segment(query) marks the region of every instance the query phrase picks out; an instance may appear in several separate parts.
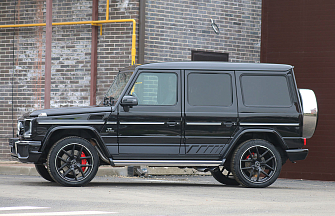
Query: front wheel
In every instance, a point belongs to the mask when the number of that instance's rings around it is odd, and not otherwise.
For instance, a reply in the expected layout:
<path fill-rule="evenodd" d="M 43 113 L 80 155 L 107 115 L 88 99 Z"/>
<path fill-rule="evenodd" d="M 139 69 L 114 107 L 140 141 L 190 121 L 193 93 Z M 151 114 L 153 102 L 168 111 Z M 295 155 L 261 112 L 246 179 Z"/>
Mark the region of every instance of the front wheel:
<path fill-rule="evenodd" d="M 266 187 L 270 185 L 275 182 L 279 175 L 281 170 L 282 165 L 281 156 L 277 149 L 270 143 L 264 140 L 254 139 L 256 140 L 249 140 L 241 144 L 234 152 L 231 163 L 232 172 L 238 182 L 242 185 L 246 187 L 250 187 L 259 188 Z"/>
<path fill-rule="evenodd" d="M 48 170 L 50 174 L 56 182 L 65 186 L 82 186 L 88 184 L 95 176 L 97 172 L 99 165 L 99 157 L 95 149 L 87 140 L 77 137 L 68 137 L 57 142 L 51 149 L 48 155 L 47 161 L 48 165 Z"/>

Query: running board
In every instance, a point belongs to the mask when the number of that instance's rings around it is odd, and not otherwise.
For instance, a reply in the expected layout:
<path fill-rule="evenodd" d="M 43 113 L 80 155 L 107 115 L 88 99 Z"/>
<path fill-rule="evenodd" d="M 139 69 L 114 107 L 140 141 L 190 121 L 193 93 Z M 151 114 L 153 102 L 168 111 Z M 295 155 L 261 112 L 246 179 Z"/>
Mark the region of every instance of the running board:
<path fill-rule="evenodd" d="M 145 165 L 148 166 L 161 166 L 182 167 L 208 167 L 224 165 L 223 164 L 226 160 L 224 159 L 220 161 L 207 161 L 187 160 L 113 160 L 114 165 L 117 166 L 132 166 L 130 165 L 137 166 Z"/>

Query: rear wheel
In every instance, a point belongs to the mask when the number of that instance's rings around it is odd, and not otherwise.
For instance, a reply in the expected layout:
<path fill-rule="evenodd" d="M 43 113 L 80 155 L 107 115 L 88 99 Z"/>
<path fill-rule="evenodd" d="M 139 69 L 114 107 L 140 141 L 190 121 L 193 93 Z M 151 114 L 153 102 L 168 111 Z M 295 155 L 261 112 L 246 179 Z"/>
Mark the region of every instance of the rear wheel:
<path fill-rule="evenodd" d="M 264 140 L 249 140 L 241 144 L 234 152 L 231 163 L 232 172 L 238 182 L 242 185 L 246 187 L 266 187 L 270 185 L 275 182 L 279 175 L 281 170 L 282 165 L 281 156 L 276 148 L 270 143 Z"/>
<path fill-rule="evenodd" d="M 43 164 L 35 164 L 35 167 L 40 176 L 44 178 L 46 180 L 51 182 L 55 182 L 54 181 L 50 175 L 45 165 Z"/>
<path fill-rule="evenodd" d="M 235 179 L 231 171 L 227 170 L 226 168 L 222 166 L 217 168 L 211 172 L 212 176 L 219 182 L 223 184 L 230 185 L 239 185 L 239 184 Z"/>
<path fill-rule="evenodd" d="M 69 137 L 64 139 L 57 142 L 51 149 L 49 153 L 47 161 L 48 165 L 48 170 L 50 174 L 56 182 L 65 186 L 82 186 L 88 184 L 95 176 L 97 172 L 99 164 L 99 157 L 95 149 L 87 140 L 77 137 Z"/>

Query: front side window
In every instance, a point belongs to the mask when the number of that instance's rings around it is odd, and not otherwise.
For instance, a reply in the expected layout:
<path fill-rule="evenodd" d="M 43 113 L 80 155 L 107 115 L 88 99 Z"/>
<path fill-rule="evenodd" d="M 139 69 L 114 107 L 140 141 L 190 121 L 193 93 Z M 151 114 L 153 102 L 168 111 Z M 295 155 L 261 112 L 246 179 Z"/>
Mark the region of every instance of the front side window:
<path fill-rule="evenodd" d="M 232 105 L 232 86 L 231 77 L 229 74 L 217 73 L 219 74 L 209 73 L 190 73 L 187 78 L 188 86 L 187 92 L 188 94 L 188 103 L 193 106 L 224 106 L 226 107 Z"/>
<path fill-rule="evenodd" d="M 177 102 L 177 75 L 174 73 L 141 73 L 138 77 L 129 94 L 137 97 L 138 101 L 138 105 L 175 105 Z"/>
<path fill-rule="evenodd" d="M 245 106 L 252 106 L 275 107 L 290 107 L 292 103 L 287 82 L 287 78 L 284 76 L 277 76 L 271 75 L 273 76 L 249 75 L 245 75 L 241 77 L 241 84 L 242 88 L 243 100 Z"/>

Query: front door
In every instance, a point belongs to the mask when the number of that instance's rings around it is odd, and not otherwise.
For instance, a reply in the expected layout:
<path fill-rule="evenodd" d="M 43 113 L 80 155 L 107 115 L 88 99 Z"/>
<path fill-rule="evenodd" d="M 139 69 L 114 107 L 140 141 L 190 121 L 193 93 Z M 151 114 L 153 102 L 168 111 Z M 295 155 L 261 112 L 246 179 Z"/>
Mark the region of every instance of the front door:
<path fill-rule="evenodd" d="M 235 87 L 235 79 L 233 71 L 185 71 L 185 86 L 184 90 L 185 98 L 185 113 L 184 117 L 185 121 L 185 136 L 184 143 L 186 157 L 190 159 L 211 159 L 215 160 L 219 159 L 222 154 L 225 150 L 233 134 L 237 127 L 237 105 Z"/>
<path fill-rule="evenodd" d="M 126 94 L 138 97 L 138 105 L 131 108 L 126 112 L 121 105 L 118 107 L 119 111 L 118 131 L 119 149 L 119 155 L 114 159 L 165 159 L 169 159 L 178 158 L 181 144 L 181 93 L 180 70 L 162 71 L 156 70 L 154 71 L 151 70 L 147 71 L 142 71 L 138 74 L 130 88 L 128 89 Z"/>

